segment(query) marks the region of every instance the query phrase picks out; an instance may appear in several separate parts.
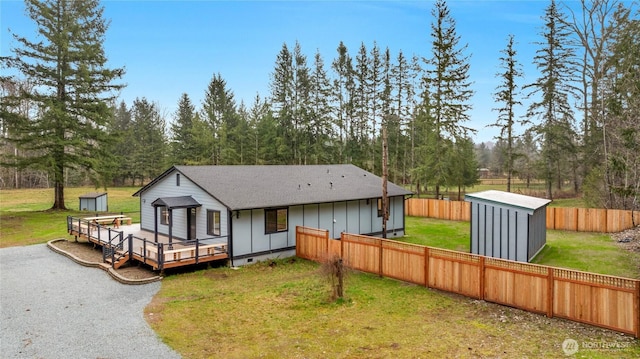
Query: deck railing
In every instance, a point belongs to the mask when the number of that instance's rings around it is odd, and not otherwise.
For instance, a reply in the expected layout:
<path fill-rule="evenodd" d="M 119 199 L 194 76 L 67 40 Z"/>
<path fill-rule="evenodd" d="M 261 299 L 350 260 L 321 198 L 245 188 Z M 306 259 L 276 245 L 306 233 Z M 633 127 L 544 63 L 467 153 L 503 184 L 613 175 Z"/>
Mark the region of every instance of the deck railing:
<path fill-rule="evenodd" d="M 224 259 L 227 255 L 227 236 L 213 237 L 175 242 L 171 244 L 165 243 L 159 243 L 130 234 L 126 234 L 121 230 L 112 229 L 105 225 L 98 224 L 86 219 L 67 216 L 67 230 L 70 234 L 87 238 L 90 241 L 103 247 L 103 261 L 111 260 L 112 267 L 125 256 L 129 260 L 134 259 L 151 266 L 155 269 L 162 270 L 166 268 L 192 264 L 197 264 L 214 259 Z"/>

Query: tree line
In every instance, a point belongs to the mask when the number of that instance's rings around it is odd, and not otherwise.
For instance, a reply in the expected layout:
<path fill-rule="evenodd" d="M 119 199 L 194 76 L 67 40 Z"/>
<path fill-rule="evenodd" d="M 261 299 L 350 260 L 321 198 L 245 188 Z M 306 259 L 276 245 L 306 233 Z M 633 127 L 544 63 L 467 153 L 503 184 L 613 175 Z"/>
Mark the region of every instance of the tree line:
<path fill-rule="evenodd" d="M 106 29 L 99 1 L 26 0 L 29 16 L 45 29 L 46 45 L 14 35 L 19 44 L 12 56 L 2 59 L 2 65 L 17 69 L 23 76 L 2 76 L 2 187 L 34 186 L 53 183 L 62 193 L 64 186 L 89 181 L 97 185 L 141 185 L 173 164 L 219 165 L 351 163 L 380 175 L 382 171 L 382 127 L 388 132 L 388 172 L 390 181 L 409 186 L 418 192 L 428 188 L 437 197 L 443 189 L 461 190 L 478 182 L 478 170 L 488 149 L 472 141 L 476 130 L 469 127 L 473 90 L 469 71 L 473 58 L 456 30 L 456 21 L 444 0 L 433 3 L 428 45 L 424 55 L 395 53 L 376 44 L 349 49 L 340 41 L 328 63 L 319 51 L 309 59 L 299 43 L 283 44 L 275 59 L 267 96 L 256 95 L 251 103 L 238 102 L 220 72 L 212 75 L 201 104 L 195 104 L 185 92 L 179 99 L 176 113 L 163 114 L 161 105 L 141 96 L 129 104 L 116 99 L 117 81 L 124 74 L 122 69 L 106 69 L 102 43 Z M 576 192 L 583 192 L 593 205 L 611 208 L 632 208 L 640 191 L 639 122 L 640 25 L 637 7 L 613 0 L 582 1 L 577 9 L 550 1 L 543 15 L 534 59 L 520 59 L 516 37 L 506 34 L 505 49 L 496 55 L 495 124 L 501 131 L 492 150 L 494 172 L 506 175 L 509 191 L 512 178 L 544 180 L 548 199 L 570 182 Z M 533 83 L 523 83 L 522 61 L 533 61 L 539 74 Z M 62 33 L 77 34 L 62 41 Z"/>

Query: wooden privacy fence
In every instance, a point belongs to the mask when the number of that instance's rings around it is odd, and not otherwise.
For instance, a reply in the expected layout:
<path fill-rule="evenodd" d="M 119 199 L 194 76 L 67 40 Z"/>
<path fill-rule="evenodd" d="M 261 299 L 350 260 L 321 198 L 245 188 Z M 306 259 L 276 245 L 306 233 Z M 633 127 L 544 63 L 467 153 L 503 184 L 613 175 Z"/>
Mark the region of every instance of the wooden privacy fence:
<path fill-rule="evenodd" d="M 343 233 L 340 240 L 329 239 L 328 231 L 300 227 L 296 227 L 296 250 L 299 257 L 321 262 L 333 256 L 340 256 L 346 265 L 351 268 L 466 296 L 509 306 L 544 315 L 563 318 L 625 333 L 640 337 L 640 280 L 616 277 L 511 261 L 366 236 Z"/>
<path fill-rule="evenodd" d="M 546 229 L 567 230 L 585 232 L 596 232 L 611 233 L 618 232 L 640 225 L 640 211 L 607 209 L 546 207 Z M 463 201 L 452 201 L 432 199 L 412 198 L 405 201 L 405 214 L 409 216 L 425 217 L 461 221 L 470 221 L 470 203 Z"/>

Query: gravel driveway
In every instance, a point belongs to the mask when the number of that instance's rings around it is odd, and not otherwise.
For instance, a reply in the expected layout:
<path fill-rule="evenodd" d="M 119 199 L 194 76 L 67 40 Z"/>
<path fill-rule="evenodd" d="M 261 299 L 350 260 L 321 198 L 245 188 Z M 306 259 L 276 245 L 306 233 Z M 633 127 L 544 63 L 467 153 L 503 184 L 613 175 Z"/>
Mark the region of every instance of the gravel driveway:
<path fill-rule="evenodd" d="M 43 244 L 24 247 L 0 248 L 0 358 L 14 358 L 180 358 L 178 354 L 162 343 L 143 318 L 143 310 L 160 287 L 160 282 L 143 285 L 124 285 L 114 280 L 102 270 L 80 266 L 64 256 L 54 253 Z"/>

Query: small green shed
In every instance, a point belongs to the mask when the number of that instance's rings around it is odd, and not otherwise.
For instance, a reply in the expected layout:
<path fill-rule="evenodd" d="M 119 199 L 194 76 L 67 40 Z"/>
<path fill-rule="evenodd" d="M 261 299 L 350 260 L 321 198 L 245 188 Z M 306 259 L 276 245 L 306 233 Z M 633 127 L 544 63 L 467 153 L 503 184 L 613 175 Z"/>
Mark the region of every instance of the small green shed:
<path fill-rule="evenodd" d="M 82 211 L 87 211 L 104 212 L 108 211 L 108 200 L 106 192 L 92 192 L 79 196 L 79 209 Z"/>
<path fill-rule="evenodd" d="M 493 190 L 464 195 L 466 201 L 471 202 L 471 237 L 470 242 L 471 253 L 493 257 L 524 262 L 528 262 L 542 250 L 546 243 L 546 207 L 551 201 L 546 199 Z"/>

